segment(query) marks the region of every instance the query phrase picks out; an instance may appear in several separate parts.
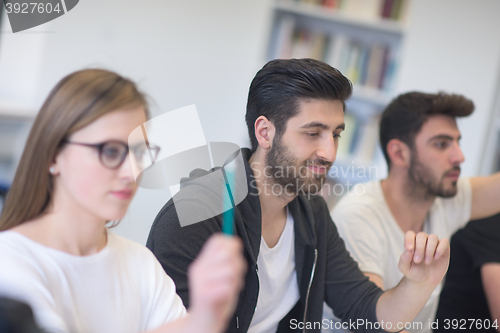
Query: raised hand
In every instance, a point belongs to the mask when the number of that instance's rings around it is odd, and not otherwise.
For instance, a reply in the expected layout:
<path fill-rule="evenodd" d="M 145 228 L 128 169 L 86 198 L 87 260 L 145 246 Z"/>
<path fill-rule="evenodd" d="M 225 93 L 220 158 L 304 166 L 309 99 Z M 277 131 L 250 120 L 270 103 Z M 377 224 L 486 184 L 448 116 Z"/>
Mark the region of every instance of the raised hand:
<path fill-rule="evenodd" d="M 433 234 L 429 235 L 423 232 L 419 232 L 416 236 L 413 231 L 406 232 L 404 241 L 405 251 L 401 256 L 398 266 L 400 270 L 409 281 L 419 284 L 435 285 L 436 286 L 441 282 L 448 268 L 450 256 L 450 248 L 448 240 L 444 238 L 440 240 L 437 236 Z"/>
<path fill-rule="evenodd" d="M 191 302 L 189 312 L 196 320 L 201 328 L 203 326 L 203 332 L 221 332 L 225 330 L 229 319 L 233 313 L 238 300 L 239 293 L 243 285 L 246 263 L 243 257 L 241 241 L 235 237 L 229 237 L 218 234 L 211 237 L 207 242 L 198 256 L 193 262 L 189 268 L 188 273 Z"/>

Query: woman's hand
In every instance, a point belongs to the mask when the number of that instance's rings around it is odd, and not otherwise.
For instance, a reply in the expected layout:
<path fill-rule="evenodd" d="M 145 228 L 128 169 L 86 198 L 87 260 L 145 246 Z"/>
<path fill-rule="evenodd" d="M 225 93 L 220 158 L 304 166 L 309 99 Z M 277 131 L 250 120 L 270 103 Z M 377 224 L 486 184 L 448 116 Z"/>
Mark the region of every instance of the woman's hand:
<path fill-rule="evenodd" d="M 200 329 L 198 332 L 221 332 L 225 330 L 229 319 L 233 313 L 238 301 L 239 292 L 243 286 L 244 276 L 246 269 L 246 263 L 242 254 L 243 248 L 241 241 L 237 238 L 217 234 L 208 239 L 201 252 L 188 269 L 188 275 L 191 301 L 189 312 L 192 319 Z"/>

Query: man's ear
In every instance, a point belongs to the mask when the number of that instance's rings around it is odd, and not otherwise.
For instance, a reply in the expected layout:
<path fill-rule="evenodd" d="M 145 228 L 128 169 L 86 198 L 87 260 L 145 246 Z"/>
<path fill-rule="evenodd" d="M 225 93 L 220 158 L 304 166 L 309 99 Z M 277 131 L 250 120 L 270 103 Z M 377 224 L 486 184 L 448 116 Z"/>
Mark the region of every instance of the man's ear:
<path fill-rule="evenodd" d="M 264 116 L 259 116 L 255 122 L 255 135 L 257 140 L 260 147 L 266 150 L 271 148 L 273 140 L 275 133 L 275 128 L 273 124 Z"/>
<path fill-rule="evenodd" d="M 391 167 L 393 166 L 406 169 L 409 168 L 411 161 L 411 151 L 408 145 L 402 141 L 398 139 L 391 139 L 387 144 L 387 152 L 391 161 Z"/>

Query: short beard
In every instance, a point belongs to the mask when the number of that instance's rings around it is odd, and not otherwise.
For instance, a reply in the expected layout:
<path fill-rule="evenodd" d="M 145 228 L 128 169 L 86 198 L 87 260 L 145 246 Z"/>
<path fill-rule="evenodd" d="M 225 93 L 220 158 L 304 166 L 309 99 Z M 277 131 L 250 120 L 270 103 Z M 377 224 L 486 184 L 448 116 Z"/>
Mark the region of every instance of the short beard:
<path fill-rule="evenodd" d="M 446 172 L 443 175 L 439 180 L 433 175 L 431 170 L 425 165 L 420 162 L 416 153 L 412 149 L 411 156 L 411 160 L 409 170 L 409 177 L 410 181 L 409 188 L 410 193 L 423 193 L 423 199 L 430 199 L 436 197 L 450 198 L 455 196 L 458 190 L 456 181 L 452 183 L 452 189 L 444 189 L 444 178 L 450 173 L 456 171 L 460 171 L 460 167 L 457 166 Z"/>
<path fill-rule="evenodd" d="M 301 193 L 308 195 L 314 195 L 319 193 L 326 179 L 326 173 L 320 174 L 319 172 L 312 177 L 307 176 L 309 172 L 308 165 L 317 165 L 326 166 L 328 170 L 333 163 L 322 160 L 309 160 L 299 163 L 287 146 L 282 143 L 282 137 L 278 135 L 274 139 L 273 144 L 265 159 L 266 165 L 265 172 L 265 176 L 270 179 L 273 186 L 278 185 L 281 190 L 282 196 L 286 197 L 295 196 Z"/>

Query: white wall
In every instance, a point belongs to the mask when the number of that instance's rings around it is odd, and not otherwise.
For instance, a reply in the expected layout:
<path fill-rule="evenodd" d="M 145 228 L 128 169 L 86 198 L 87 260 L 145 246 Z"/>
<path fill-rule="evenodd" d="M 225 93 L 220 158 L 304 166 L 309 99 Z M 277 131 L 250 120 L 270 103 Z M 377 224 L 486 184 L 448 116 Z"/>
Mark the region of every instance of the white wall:
<path fill-rule="evenodd" d="M 59 79 L 72 71 L 91 66 L 115 70 L 137 81 L 156 103 L 155 114 L 195 103 L 208 141 L 231 141 L 241 145 L 247 145 L 244 111 L 249 84 L 256 72 L 265 62 L 265 52 L 270 26 L 272 0 L 156 0 L 129 1 L 113 0 L 84 0 L 64 16 L 29 31 L 13 34 L 8 32 L 5 19 L 2 29 L 0 51 L 0 98 L 26 103 L 38 108 L 49 91 Z M 477 109 L 474 115 L 460 124 L 463 134 L 462 144 L 467 160 L 464 166 L 464 174 L 477 173 L 493 98 L 500 58 L 499 20 L 500 2 L 496 0 L 483 0 L 479 2 L 467 0 L 413 0 L 409 15 L 409 24 L 399 78 L 398 91 L 419 90 L 434 92 L 440 89 L 464 94 L 475 101 Z M 116 228 L 117 232 L 144 244 L 154 217 L 171 195 L 168 191 L 140 189 L 122 223 Z"/>
<path fill-rule="evenodd" d="M 12 34 L 6 17 L 2 30 L 0 50 L 0 98 L 27 103 L 37 108 L 57 81 L 72 71 L 88 67 L 102 67 L 114 70 L 139 82 L 141 88 L 151 96 L 157 107 L 153 107 L 153 113 L 157 114 L 192 104 L 196 104 L 207 141 L 229 141 L 247 147 L 247 135 L 244 117 L 248 87 L 257 70 L 265 63 L 265 53 L 270 15 L 270 0 L 182 0 L 149 0 L 133 1 L 111 0 L 87 0 L 79 2 L 73 10 L 53 21 L 28 31 Z M 115 231 L 144 244 L 154 217 L 170 196 L 169 190 L 144 190 L 140 189 L 123 221 Z"/>
<path fill-rule="evenodd" d="M 467 0 L 412 0 L 409 13 L 408 32 L 406 38 L 398 88 L 399 93 L 414 90 L 433 92 L 440 90 L 462 94 L 474 101 L 476 109 L 472 116 L 459 120 L 459 126 L 462 133 L 462 148 L 466 159 L 462 169 L 464 175 L 475 175 L 480 171 L 482 153 L 486 143 L 486 137 L 500 70 L 500 1 L 496 0 L 471 1 Z"/>
<path fill-rule="evenodd" d="M 246 139 L 239 129 L 246 101 L 246 92 L 255 71 L 265 63 L 264 50 L 266 42 L 270 0 L 247 0 L 243 1 L 217 0 L 206 1 L 144 0 L 138 2 L 114 0 L 84 0 L 64 16 L 31 30 L 14 34 L 3 33 L 0 57 L 0 96 L 25 100 L 38 107 L 56 82 L 65 75 L 75 70 L 88 67 L 102 67 L 115 70 L 138 81 L 143 89 L 152 97 L 159 107 L 155 112 L 164 112 L 196 103 L 208 140 L 230 138 L 242 144 Z M 223 126 L 219 119 L 215 123 L 214 116 L 223 115 L 231 126 Z"/>

